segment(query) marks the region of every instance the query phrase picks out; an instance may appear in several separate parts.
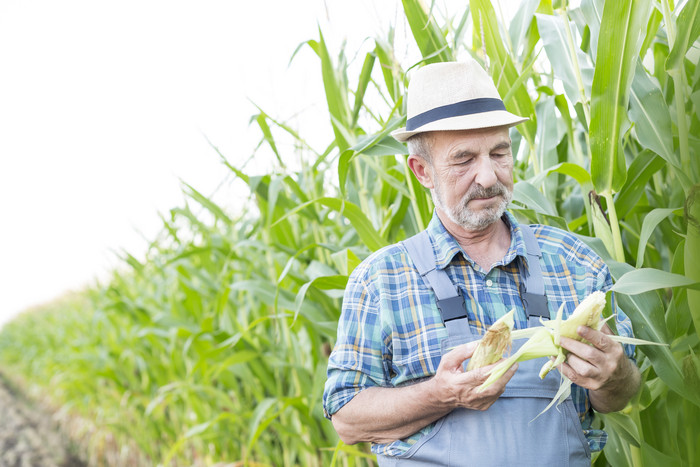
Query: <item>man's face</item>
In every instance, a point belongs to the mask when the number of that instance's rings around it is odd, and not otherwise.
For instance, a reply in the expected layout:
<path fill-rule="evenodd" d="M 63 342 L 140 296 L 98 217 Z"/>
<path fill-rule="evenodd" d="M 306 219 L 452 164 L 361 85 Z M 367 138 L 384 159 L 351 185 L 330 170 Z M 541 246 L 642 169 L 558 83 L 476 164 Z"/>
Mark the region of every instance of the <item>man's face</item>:
<path fill-rule="evenodd" d="M 512 175 L 513 163 L 510 140 L 507 128 L 500 127 L 480 130 L 433 132 L 432 137 L 432 159 L 431 168 L 433 187 L 431 191 L 434 203 L 451 221 L 469 231 L 480 231 L 500 219 L 512 197 L 513 183 Z"/>

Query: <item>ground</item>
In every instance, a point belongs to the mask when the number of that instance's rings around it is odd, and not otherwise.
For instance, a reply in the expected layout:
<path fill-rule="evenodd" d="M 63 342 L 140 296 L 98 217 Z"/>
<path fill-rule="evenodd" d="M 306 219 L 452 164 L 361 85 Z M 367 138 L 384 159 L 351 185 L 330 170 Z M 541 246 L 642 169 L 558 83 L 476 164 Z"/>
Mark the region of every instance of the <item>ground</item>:
<path fill-rule="evenodd" d="M 86 465 L 73 453 L 67 440 L 59 431 L 50 414 L 28 400 L 0 375 L 0 467 L 82 467 Z"/>

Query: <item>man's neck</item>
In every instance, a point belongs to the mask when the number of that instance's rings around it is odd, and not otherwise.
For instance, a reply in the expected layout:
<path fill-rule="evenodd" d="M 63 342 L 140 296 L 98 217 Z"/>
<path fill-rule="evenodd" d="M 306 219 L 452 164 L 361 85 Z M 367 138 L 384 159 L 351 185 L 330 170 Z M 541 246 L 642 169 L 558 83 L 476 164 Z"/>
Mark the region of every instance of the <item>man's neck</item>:
<path fill-rule="evenodd" d="M 504 257 L 509 249 L 511 240 L 510 235 L 510 229 L 502 219 L 500 219 L 481 230 L 469 230 L 451 221 L 447 215 L 438 209 L 437 214 L 447 231 L 452 235 L 468 256 L 486 271 L 490 270 L 492 265 Z"/>

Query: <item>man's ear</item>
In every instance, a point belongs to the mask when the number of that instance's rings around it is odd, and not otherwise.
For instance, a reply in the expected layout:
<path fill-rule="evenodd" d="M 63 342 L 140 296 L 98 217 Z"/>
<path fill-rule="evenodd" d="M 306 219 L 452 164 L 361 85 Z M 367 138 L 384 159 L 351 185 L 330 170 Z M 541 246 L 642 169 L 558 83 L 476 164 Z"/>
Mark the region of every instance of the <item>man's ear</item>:
<path fill-rule="evenodd" d="M 432 181 L 433 171 L 428 162 L 422 157 L 415 155 L 409 155 L 407 162 L 409 167 L 420 183 L 425 187 L 429 189 L 434 189 L 433 179 Z"/>

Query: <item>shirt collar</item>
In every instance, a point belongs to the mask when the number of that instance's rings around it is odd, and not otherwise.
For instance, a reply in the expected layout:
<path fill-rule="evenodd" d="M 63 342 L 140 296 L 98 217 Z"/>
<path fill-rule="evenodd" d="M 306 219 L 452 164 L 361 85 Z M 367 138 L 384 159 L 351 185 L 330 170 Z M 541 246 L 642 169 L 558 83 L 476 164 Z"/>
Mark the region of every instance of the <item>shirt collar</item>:
<path fill-rule="evenodd" d="M 436 260 L 436 265 L 438 269 L 443 269 L 449 265 L 457 253 L 461 253 L 466 260 L 471 261 L 458 243 L 451 234 L 447 231 L 434 210 L 433 216 L 428 226 L 427 230 L 431 240 Z M 525 262 L 527 261 L 525 245 L 520 226 L 515 218 L 511 213 L 506 211 L 502 218 L 510 228 L 511 244 L 505 256 L 501 262 L 496 263 L 496 265 L 504 265 L 509 264 L 519 256 L 521 256 Z"/>

